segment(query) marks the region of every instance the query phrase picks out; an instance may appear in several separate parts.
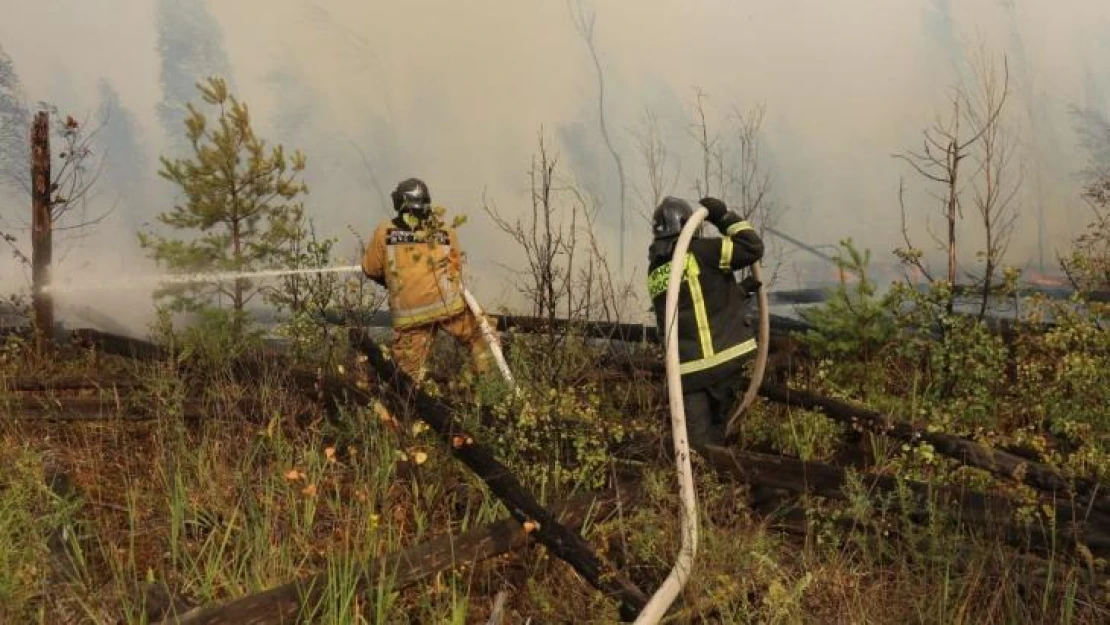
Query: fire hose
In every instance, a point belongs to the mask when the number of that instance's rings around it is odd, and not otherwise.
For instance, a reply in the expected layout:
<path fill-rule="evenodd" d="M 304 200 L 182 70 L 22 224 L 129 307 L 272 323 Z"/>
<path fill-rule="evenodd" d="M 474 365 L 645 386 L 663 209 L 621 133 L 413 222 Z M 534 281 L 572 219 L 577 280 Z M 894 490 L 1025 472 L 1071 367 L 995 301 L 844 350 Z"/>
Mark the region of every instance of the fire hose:
<path fill-rule="evenodd" d="M 750 382 L 743 398 L 729 418 L 726 431 L 726 438 L 731 438 L 739 426 L 739 418 L 743 413 L 753 402 L 764 377 L 768 355 L 770 334 L 769 311 L 767 291 L 763 283 L 758 261 L 751 265 L 752 277 L 758 285 L 758 293 L 757 297 L 759 313 L 757 335 L 757 349 Z"/>
<path fill-rule="evenodd" d="M 668 576 L 654 594 L 636 619 L 637 624 L 654 624 L 660 621 L 688 580 L 696 555 L 698 528 L 697 504 L 690 459 L 679 363 L 677 328 L 677 305 L 689 242 L 709 212 L 704 208 L 699 208 L 692 215 L 681 231 L 672 256 L 666 296 L 663 333 L 666 347 L 666 371 L 675 455 L 679 481 L 679 494 L 682 501 L 681 532 L 682 540 L 678 556 Z M 752 267 L 753 278 L 758 282 L 760 314 L 755 368 L 745 396 L 730 418 L 727 432 L 731 433 L 739 417 L 752 401 L 761 383 L 766 361 L 769 332 L 769 317 L 766 290 L 762 283 L 757 262 Z"/>
<path fill-rule="evenodd" d="M 469 291 L 464 288 L 463 293 L 464 300 L 477 322 L 502 375 L 511 388 L 515 391 L 517 389 L 515 381 L 500 348 L 500 342 L 493 330 L 489 325 L 485 316 L 477 301 Z"/>

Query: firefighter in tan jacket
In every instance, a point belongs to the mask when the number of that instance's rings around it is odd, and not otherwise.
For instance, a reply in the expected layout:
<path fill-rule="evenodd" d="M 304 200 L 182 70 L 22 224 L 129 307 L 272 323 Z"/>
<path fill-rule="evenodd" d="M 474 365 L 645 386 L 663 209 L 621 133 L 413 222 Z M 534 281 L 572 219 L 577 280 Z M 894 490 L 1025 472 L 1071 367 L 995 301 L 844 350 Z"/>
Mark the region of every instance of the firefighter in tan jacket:
<path fill-rule="evenodd" d="M 361 268 L 366 276 L 387 288 L 393 329 L 395 333 L 392 352 L 396 364 L 416 381 L 422 381 L 426 373 L 426 363 L 436 331 L 444 330 L 469 349 L 475 369 L 481 374 L 490 369 L 490 355 L 479 325 L 465 303 L 461 278 L 462 261 L 455 228 L 437 223 L 431 209 L 431 199 L 427 185 L 419 179 L 411 178 L 400 182 L 391 195 L 397 216 L 378 225 L 365 252 Z"/>

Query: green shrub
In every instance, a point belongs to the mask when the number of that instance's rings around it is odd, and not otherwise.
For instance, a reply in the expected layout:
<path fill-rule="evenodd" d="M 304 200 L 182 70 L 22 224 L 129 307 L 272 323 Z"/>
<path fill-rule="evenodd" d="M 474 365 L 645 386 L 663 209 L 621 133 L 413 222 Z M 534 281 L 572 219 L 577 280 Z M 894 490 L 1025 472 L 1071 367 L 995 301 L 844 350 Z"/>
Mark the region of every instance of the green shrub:
<path fill-rule="evenodd" d="M 799 337 L 816 359 L 834 362 L 835 383 L 855 387 L 865 387 L 883 373 L 876 364 L 884 358 L 884 353 L 895 338 L 895 327 L 892 320 L 890 295 L 878 296 L 876 284 L 867 275 L 870 259 L 870 250 L 861 253 L 848 238 L 840 243 L 843 251 L 836 260 L 842 275 L 841 283 L 831 292 L 828 301 L 822 305 L 804 310 L 800 316 L 813 327 Z M 857 277 L 849 287 L 849 274 Z"/>

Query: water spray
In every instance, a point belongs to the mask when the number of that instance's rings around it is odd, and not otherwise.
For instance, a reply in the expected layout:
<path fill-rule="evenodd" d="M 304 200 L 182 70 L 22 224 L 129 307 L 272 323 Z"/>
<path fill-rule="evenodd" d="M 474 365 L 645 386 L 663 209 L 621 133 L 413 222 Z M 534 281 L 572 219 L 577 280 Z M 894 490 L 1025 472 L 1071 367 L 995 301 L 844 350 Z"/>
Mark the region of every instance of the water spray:
<path fill-rule="evenodd" d="M 68 283 L 60 284 L 51 284 L 44 287 L 43 292 L 66 293 L 111 290 L 134 290 L 169 284 L 189 284 L 225 282 L 243 279 L 273 278 L 295 275 L 315 275 L 329 273 L 350 273 L 362 271 L 361 265 L 344 266 L 300 269 L 283 269 L 230 272 L 201 272 L 186 274 L 164 274 L 128 277 L 124 279 L 91 281 L 77 284 Z M 516 390 L 516 383 L 508 367 L 500 348 L 499 341 L 487 322 L 479 304 L 469 291 L 464 288 L 462 294 L 470 311 L 475 317 L 502 375 L 512 388 Z"/>
<path fill-rule="evenodd" d="M 243 279 L 280 277 L 294 275 L 309 275 L 331 273 L 350 273 L 362 270 L 359 265 L 301 269 L 283 269 L 229 272 L 200 272 L 185 274 L 163 274 L 134 276 L 113 280 L 99 280 L 80 283 L 56 283 L 47 285 L 43 288 L 43 292 L 64 293 L 111 290 L 135 290 L 168 284 L 192 284 L 226 282 Z"/>

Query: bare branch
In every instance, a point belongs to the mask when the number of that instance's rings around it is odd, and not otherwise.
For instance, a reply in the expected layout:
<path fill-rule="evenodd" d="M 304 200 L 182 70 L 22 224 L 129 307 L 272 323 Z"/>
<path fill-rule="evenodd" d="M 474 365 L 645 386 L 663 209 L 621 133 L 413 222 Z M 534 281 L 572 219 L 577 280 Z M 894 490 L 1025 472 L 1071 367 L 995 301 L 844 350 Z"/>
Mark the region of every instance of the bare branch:
<path fill-rule="evenodd" d="M 388 196 L 381 184 L 369 160 L 364 152 L 358 144 L 351 140 L 350 142 L 352 146 L 358 153 L 371 182 L 373 188 L 378 195 L 381 208 L 386 213 L 390 212 L 390 207 L 386 199 Z"/>
<path fill-rule="evenodd" d="M 919 165 L 917 161 L 925 160 L 929 157 L 923 157 L 910 152 L 906 154 L 898 154 L 892 155 L 892 157 L 903 161 L 909 164 L 922 176 L 934 182 L 942 184 L 946 184 L 950 181 L 943 177 L 927 172 L 922 165 Z"/>
<path fill-rule="evenodd" d="M 650 197 L 646 197 L 637 188 L 636 193 L 640 198 L 641 204 L 646 209 L 645 220 L 650 221 L 650 213 L 666 195 L 672 194 L 680 174 L 680 167 L 677 163 L 672 177 L 667 174 L 669 155 L 666 145 L 659 133 L 658 120 L 652 111 L 646 109 L 642 121 L 643 131 L 634 133 L 637 139 L 640 154 L 647 174 Z"/>
<path fill-rule="evenodd" d="M 907 221 L 907 214 L 904 196 L 905 194 L 905 183 L 904 178 L 900 178 L 898 194 L 900 209 L 901 207 L 901 230 L 906 247 L 902 255 L 903 261 L 918 269 L 926 279 L 930 282 L 934 281 L 928 270 L 925 266 L 921 257 L 916 251 L 909 236 Z"/>
<path fill-rule="evenodd" d="M 597 52 L 594 37 L 594 29 L 596 14 L 591 12 L 587 17 L 581 6 L 581 0 L 576 0 L 577 14 L 568 0 L 567 6 L 577 30 L 585 43 L 596 70 L 598 89 L 598 112 L 599 128 L 604 142 L 615 164 L 618 176 L 620 205 L 619 210 L 619 265 L 623 270 L 625 257 L 626 217 L 626 180 L 622 161 L 614 146 L 606 125 L 604 94 L 604 74 Z"/>

